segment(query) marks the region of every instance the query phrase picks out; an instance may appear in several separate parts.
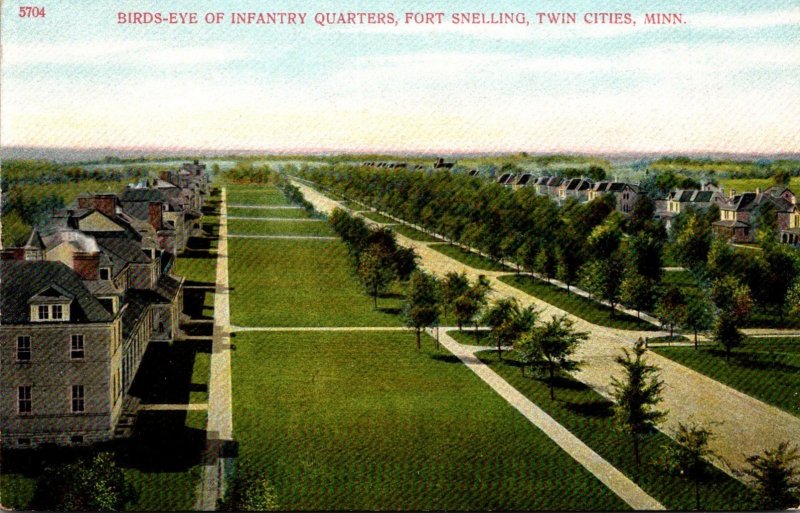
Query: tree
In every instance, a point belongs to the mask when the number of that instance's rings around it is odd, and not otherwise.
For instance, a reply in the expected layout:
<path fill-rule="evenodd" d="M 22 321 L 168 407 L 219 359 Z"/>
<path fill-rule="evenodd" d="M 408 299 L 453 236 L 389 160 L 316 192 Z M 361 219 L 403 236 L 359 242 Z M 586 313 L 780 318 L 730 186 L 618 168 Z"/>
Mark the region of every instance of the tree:
<path fill-rule="evenodd" d="M 690 481 L 694 484 L 696 510 L 701 510 L 700 489 L 700 483 L 708 477 L 709 466 L 704 460 L 714 455 L 708 444 L 713 435 L 711 431 L 696 424 L 688 425 L 679 422 L 678 428 L 673 433 L 672 437 L 676 443 L 664 445 L 665 457 L 665 465 L 668 471 Z"/>
<path fill-rule="evenodd" d="M 722 312 L 718 317 L 714 327 L 713 338 L 714 341 L 724 347 L 726 354 L 726 359 L 730 358 L 731 350 L 741 345 L 743 338 L 737 327 L 736 318 L 730 313 L 726 312 Z"/>
<path fill-rule="evenodd" d="M 655 314 L 663 324 L 669 327 L 670 335 L 672 339 L 675 326 L 683 323 L 687 315 L 685 299 L 680 289 L 673 285 L 669 285 L 663 292 L 656 306 Z"/>
<path fill-rule="evenodd" d="M 531 328 L 536 318 L 536 314 L 532 307 L 521 308 L 515 298 L 504 298 L 495 302 L 484 314 L 481 323 L 490 327 L 490 334 L 497 345 L 498 357 L 502 359 L 502 345 L 512 345 L 521 334 Z"/>
<path fill-rule="evenodd" d="M 619 303 L 620 288 L 622 280 L 623 270 L 621 262 L 618 258 L 614 258 L 607 260 L 594 260 L 587 263 L 581 268 L 581 273 L 582 277 L 581 282 L 582 287 L 596 299 L 608 302 L 612 309 L 611 314 L 613 318 L 618 301 Z"/>
<path fill-rule="evenodd" d="M 469 289 L 469 281 L 465 272 L 459 273 L 452 271 L 448 271 L 441 284 L 442 294 L 442 303 L 444 316 L 447 317 L 448 307 L 453 307 L 457 299 L 466 293 Z M 462 327 L 459 323 L 459 329 Z"/>
<path fill-rule="evenodd" d="M 680 263 L 685 266 L 691 268 L 698 268 L 706 263 L 711 242 L 711 234 L 710 225 L 703 220 L 695 211 L 688 211 L 685 213 L 682 212 L 678 217 L 685 215 L 689 216 L 686 221 L 675 234 L 674 247 Z"/>
<path fill-rule="evenodd" d="M 622 304 L 637 311 L 637 317 L 640 318 L 640 312 L 651 308 L 653 304 L 653 299 L 655 287 L 655 282 L 641 275 L 634 269 L 628 269 L 620 285 L 620 300 Z"/>
<path fill-rule="evenodd" d="M 421 350 L 421 329 L 435 325 L 439 320 L 441 304 L 439 285 L 435 277 L 423 271 L 418 270 L 413 273 L 410 280 L 409 288 L 403 310 L 403 316 L 406 326 L 415 328 L 417 349 Z"/>
<path fill-rule="evenodd" d="M 534 264 L 534 267 L 537 273 L 546 278 L 548 284 L 555 275 L 556 267 L 556 263 L 551 249 L 543 245 L 536 257 Z"/>
<path fill-rule="evenodd" d="M 717 307 L 721 312 L 729 314 L 739 319 L 745 319 L 749 314 L 752 307 L 752 301 L 749 286 L 740 282 L 735 276 L 726 276 L 712 283 L 711 296 L 712 300 Z"/>
<path fill-rule="evenodd" d="M 547 370 L 549 378 L 550 399 L 555 400 L 554 386 L 556 374 L 577 370 L 582 362 L 571 358 L 580 343 L 588 340 L 588 333 L 575 330 L 573 321 L 565 316 L 553 316 L 550 321 L 535 327 L 521 337 L 523 347 L 527 345 L 531 348 L 530 355 L 530 364 Z"/>
<path fill-rule="evenodd" d="M 713 325 L 714 317 L 712 301 L 704 290 L 697 290 L 687 296 L 686 302 L 684 324 L 686 328 L 693 331 L 694 335 L 694 344 L 696 350 L 698 347 L 698 332 L 710 329 Z"/>
<path fill-rule="evenodd" d="M 223 500 L 220 509 L 227 511 L 271 511 L 280 509 L 277 494 L 270 480 L 263 473 L 238 474 L 226 492 L 226 496 Z"/>
<path fill-rule="evenodd" d="M 489 289 L 488 281 L 482 274 L 477 282 L 456 298 L 453 304 L 453 309 L 460 332 L 463 325 L 475 319 L 476 336 L 478 323 L 477 317 L 481 310 L 487 304 L 487 296 Z"/>
<path fill-rule="evenodd" d="M 656 212 L 656 207 L 655 203 L 650 197 L 645 194 L 639 194 L 634 203 L 629 217 L 627 223 L 631 233 L 638 233 L 643 230 L 646 225 L 653 220 Z"/>
<path fill-rule="evenodd" d="M 614 360 L 623 367 L 623 376 L 622 381 L 612 376 L 611 393 L 615 401 L 614 409 L 616 425 L 623 431 L 631 435 L 633 444 L 633 451 L 636 464 L 640 465 L 639 442 L 639 437 L 653 430 L 666 416 L 666 411 L 660 411 L 656 409 L 661 401 L 664 384 L 658 377 L 658 368 L 646 363 L 643 356 L 646 351 L 641 337 L 636 343 L 631 354 L 627 349 L 623 348 L 624 356 L 618 356 Z"/>
<path fill-rule="evenodd" d="M 413 248 L 407 247 L 397 247 L 394 252 L 392 259 L 396 276 L 399 280 L 404 282 L 408 280 L 417 267 L 418 256 Z"/>
<path fill-rule="evenodd" d="M 134 499 L 135 495 L 131 484 L 126 482 L 125 475 L 122 469 L 116 466 L 113 454 L 109 452 L 102 452 L 91 457 L 81 459 L 76 462 L 47 467 L 38 480 L 33 503 L 35 509 L 59 511 L 114 511 L 123 509 L 125 505 Z"/>
<path fill-rule="evenodd" d="M 765 450 L 763 455 L 753 455 L 746 458 L 750 467 L 742 471 L 745 475 L 753 479 L 755 490 L 759 500 L 759 508 L 766 510 L 782 510 L 797 507 L 800 502 L 800 469 L 797 465 L 800 460 L 800 455 L 796 446 L 790 446 L 788 442 L 781 442 L 775 450 Z"/>
<path fill-rule="evenodd" d="M 363 252 L 359 260 L 357 272 L 362 283 L 374 301 L 374 308 L 377 309 L 377 298 L 396 277 L 394 266 L 392 265 L 390 257 L 380 245 L 376 244 L 372 244 Z"/>
<path fill-rule="evenodd" d="M 761 257 L 764 263 L 764 274 L 761 284 L 764 290 L 763 300 L 779 310 L 780 319 L 783 320 L 787 296 L 790 288 L 798 275 L 797 258 L 793 250 L 784 244 L 773 243 L 764 246 Z"/>

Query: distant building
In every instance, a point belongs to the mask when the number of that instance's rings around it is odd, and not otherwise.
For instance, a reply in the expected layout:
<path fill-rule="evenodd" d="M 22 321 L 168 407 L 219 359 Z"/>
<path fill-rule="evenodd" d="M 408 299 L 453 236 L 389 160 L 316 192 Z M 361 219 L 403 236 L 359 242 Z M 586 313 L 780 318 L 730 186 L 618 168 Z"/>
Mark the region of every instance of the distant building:
<path fill-rule="evenodd" d="M 640 186 L 621 182 L 615 182 L 604 181 L 596 183 L 589 191 L 587 198 L 591 201 L 598 198 L 603 195 L 611 195 L 615 197 L 617 210 L 626 214 L 631 212 L 637 199 L 644 192 Z"/>

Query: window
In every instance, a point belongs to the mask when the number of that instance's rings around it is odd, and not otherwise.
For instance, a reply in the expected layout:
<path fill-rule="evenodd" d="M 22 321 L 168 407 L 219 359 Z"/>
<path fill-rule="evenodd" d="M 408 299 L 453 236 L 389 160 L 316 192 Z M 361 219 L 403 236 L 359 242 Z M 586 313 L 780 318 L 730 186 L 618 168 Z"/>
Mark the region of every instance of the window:
<path fill-rule="evenodd" d="M 48 305 L 39 305 L 38 308 L 38 316 L 39 320 L 45 320 L 49 319 L 49 309 Z"/>
<path fill-rule="evenodd" d="M 71 338 L 70 356 L 72 360 L 83 359 L 85 354 L 84 347 L 84 335 L 72 335 Z"/>
<path fill-rule="evenodd" d="M 100 279 L 103 280 L 109 280 L 110 278 L 110 272 L 109 268 L 101 268 L 100 271 Z"/>
<path fill-rule="evenodd" d="M 84 412 L 85 405 L 84 396 L 84 385 L 72 385 L 71 403 L 72 413 L 80 413 Z"/>
<path fill-rule="evenodd" d="M 70 441 L 71 443 L 76 444 L 83 444 L 84 440 L 84 437 L 80 435 L 73 435 L 75 436 L 71 436 Z"/>
<path fill-rule="evenodd" d="M 31 345 L 29 336 L 19 336 L 17 339 L 17 361 L 22 362 L 27 362 L 31 360 Z"/>
<path fill-rule="evenodd" d="M 63 319 L 63 306 L 61 305 L 53 305 L 52 308 L 52 318 L 55 320 L 59 320 Z"/>
<path fill-rule="evenodd" d="M 20 446 L 29 446 L 30 444 L 30 438 L 22 437 L 24 438 L 18 438 L 17 440 L 17 444 Z"/>
<path fill-rule="evenodd" d="M 32 401 L 31 386 L 18 386 L 18 412 L 21 414 L 28 413 L 32 413 Z"/>

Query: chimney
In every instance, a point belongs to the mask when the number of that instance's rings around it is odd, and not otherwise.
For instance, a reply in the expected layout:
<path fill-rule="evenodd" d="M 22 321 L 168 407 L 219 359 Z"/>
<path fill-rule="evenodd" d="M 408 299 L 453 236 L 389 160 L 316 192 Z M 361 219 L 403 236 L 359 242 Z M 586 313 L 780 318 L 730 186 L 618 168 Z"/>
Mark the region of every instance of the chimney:
<path fill-rule="evenodd" d="M 757 187 L 755 191 L 756 195 L 760 195 L 761 194 L 761 190 L 762 189 L 758 188 Z"/>
<path fill-rule="evenodd" d="M 736 190 L 733 188 L 731 188 L 729 192 L 729 198 L 734 198 L 736 194 Z"/>
<path fill-rule="evenodd" d="M 93 196 L 93 208 L 96 210 L 113 219 L 116 217 L 117 197 L 115 194 L 100 194 Z"/>
<path fill-rule="evenodd" d="M 148 205 L 148 220 L 151 225 L 157 230 L 162 229 L 162 204 L 159 202 L 150 202 Z"/>
<path fill-rule="evenodd" d="M 76 252 L 73 253 L 73 270 L 80 276 L 82 280 L 97 280 L 99 277 L 99 252 Z"/>
<path fill-rule="evenodd" d="M 170 172 L 166 170 L 160 172 L 159 176 L 161 180 L 169 182 L 170 180 Z"/>

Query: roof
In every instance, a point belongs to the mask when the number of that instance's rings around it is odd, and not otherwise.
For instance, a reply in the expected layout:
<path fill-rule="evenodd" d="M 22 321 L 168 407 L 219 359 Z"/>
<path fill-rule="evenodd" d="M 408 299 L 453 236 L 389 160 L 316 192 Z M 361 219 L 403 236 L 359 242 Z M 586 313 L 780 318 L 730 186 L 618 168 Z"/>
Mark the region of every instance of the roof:
<path fill-rule="evenodd" d="M 25 249 L 37 249 L 41 250 L 45 249 L 44 243 L 37 229 L 33 229 L 27 241 L 23 247 Z"/>
<path fill-rule="evenodd" d="M 516 183 L 518 185 L 527 185 L 530 180 L 531 180 L 532 176 L 531 174 L 522 174 L 518 179 Z"/>
<path fill-rule="evenodd" d="M 70 322 L 94 322 L 101 323 L 113 321 L 113 317 L 89 291 L 80 278 L 73 270 L 61 262 L 41 261 L 0 261 L 0 310 L 2 314 L 1 323 L 6 324 L 28 324 L 30 316 L 28 303 L 29 299 L 51 287 L 57 287 L 62 290 L 61 294 L 68 294 L 72 299 L 70 315 Z"/>
<path fill-rule="evenodd" d="M 597 192 L 617 193 L 629 189 L 636 193 L 640 193 L 643 189 L 639 186 L 634 184 L 630 184 L 622 182 L 599 182 L 593 186 L 593 190 Z"/>
<path fill-rule="evenodd" d="M 128 263 L 136 263 L 145 264 L 153 262 L 144 252 L 139 242 L 126 238 L 97 236 L 96 240 L 102 252 L 107 255 L 111 263 L 113 276 L 117 276 L 124 268 Z"/>
<path fill-rule="evenodd" d="M 739 212 L 745 212 L 754 210 L 763 203 L 768 202 L 779 212 L 791 212 L 796 208 L 791 202 L 780 196 L 774 196 L 769 194 L 750 192 L 746 192 L 736 196 L 731 200 L 720 207 L 723 210 L 731 210 Z"/>
<path fill-rule="evenodd" d="M 162 274 L 156 285 L 156 292 L 165 300 L 170 303 L 175 299 L 182 286 L 183 278 L 178 279 L 168 274 Z"/>
<path fill-rule="evenodd" d="M 669 198 L 672 201 L 682 202 L 701 203 L 711 202 L 715 191 L 705 190 L 676 190 L 671 192 Z"/>
<path fill-rule="evenodd" d="M 717 221 L 711 224 L 717 226 L 731 228 L 750 228 L 750 224 L 740 221 L 734 221 L 728 220 L 726 221 Z"/>
<path fill-rule="evenodd" d="M 153 303 L 152 299 L 153 291 L 145 290 L 130 290 L 126 295 L 125 302 L 126 306 L 122 318 L 122 334 L 123 342 L 127 340 L 141 321 L 143 314 L 149 306 Z"/>

